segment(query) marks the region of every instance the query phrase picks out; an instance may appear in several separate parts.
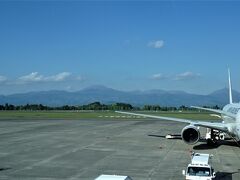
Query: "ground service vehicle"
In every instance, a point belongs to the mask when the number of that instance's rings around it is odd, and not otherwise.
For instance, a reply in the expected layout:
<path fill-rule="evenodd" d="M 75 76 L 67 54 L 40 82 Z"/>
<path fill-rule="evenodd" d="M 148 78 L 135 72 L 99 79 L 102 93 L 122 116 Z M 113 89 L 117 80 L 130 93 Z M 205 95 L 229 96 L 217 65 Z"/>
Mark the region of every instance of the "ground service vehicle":
<path fill-rule="evenodd" d="M 101 175 L 94 180 L 132 180 L 129 176 L 125 176 L 113 175 Z"/>
<path fill-rule="evenodd" d="M 213 157 L 208 154 L 192 153 L 192 156 L 191 163 L 188 165 L 187 170 L 183 170 L 182 174 L 185 176 L 186 176 L 186 180 L 211 180 L 216 177 L 216 175 L 213 168 L 211 167 L 210 162 L 210 158 Z"/>

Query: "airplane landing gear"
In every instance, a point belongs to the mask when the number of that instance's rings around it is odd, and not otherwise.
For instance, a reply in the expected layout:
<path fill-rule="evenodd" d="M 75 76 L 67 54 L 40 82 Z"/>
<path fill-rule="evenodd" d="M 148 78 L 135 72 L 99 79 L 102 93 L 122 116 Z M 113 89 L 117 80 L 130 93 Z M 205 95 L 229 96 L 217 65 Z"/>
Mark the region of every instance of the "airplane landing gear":
<path fill-rule="evenodd" d="M 225 139 L 225 133 L 222 132 L 218 130 L 207 128 L 206 136 L 207 144 L 210 145 L 214 145 L 218 142 L 216 141 L 223 140 Z"/>

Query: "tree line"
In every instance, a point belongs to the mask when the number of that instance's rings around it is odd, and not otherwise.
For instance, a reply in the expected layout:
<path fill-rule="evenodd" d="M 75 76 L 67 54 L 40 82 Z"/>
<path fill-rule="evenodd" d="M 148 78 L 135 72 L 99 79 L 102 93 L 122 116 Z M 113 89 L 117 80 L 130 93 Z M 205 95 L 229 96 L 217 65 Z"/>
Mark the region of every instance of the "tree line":
<path fill-rule="evenodd" d="M 34 104 L 18 105 L 14 105 L 6 103 L 5 105 L 0 105 L 0 110 L 33 110 L 31 111 L 40 110 L 38 111 L 45 110 L 129 110 L 135 110 L 154 111 L 184 111 L 195 110 L 195 109 L 183 105 L 179 107 L 164 106 L 156 105 L 145 105 L 142 107 L 135 107 L 130 104 L 126 103 L 116 103 L 105 105 L 107 104 L 102 104 L 99 102 L 96 102 L 85 105 L 81 105 L 77 106 L 67 105 L 57 107 L 53 107 L 47 106 L 40 104 Z M 220 107 L 216 105 L 217 106 L 208 107 L 210 106 L 203 106 L 207 108 L 220 109 Z"/>
<path fill-rule="evenodd" d="M 5 105 L 0 105 L 0 110 L 130 110 L 137 109 L 130 104 L 124 103 L 116 103 L 108 105 L 104 104 L 102 104 L 99 102 L 96 102 L 85 105 L 81 105 L 75 106 L 71 105 L 67 105 L 55 107 L 47 106 L 40 104 L 34 104 L 18 105 L 14 105 L 6 103 Z"/>

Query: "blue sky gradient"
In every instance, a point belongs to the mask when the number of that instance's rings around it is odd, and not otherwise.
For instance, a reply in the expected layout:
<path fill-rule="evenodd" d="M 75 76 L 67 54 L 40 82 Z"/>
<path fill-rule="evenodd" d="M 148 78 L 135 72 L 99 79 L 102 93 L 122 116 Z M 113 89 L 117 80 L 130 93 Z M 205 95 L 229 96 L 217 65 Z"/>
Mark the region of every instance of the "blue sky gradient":
<path fill-rule="evenodd" d="M 227 86 L 227 67 L 231 68 L 234 89 L 240 90 L 240 44 L 240 2 L 205 2 L 171 1 L 167 2 L 161 1 L 116 1 L 102 1 L 88 2 L 84 1 L 66 2 L 46 2 L 36 1 L 14 2 L 0 1 L 0 11 L 0 94 L 9 94 L 13 93 L 53 89 L 75 91 L 91 85 L 103 85 L 122 90 L 144 90 L 151 89 L 182 90 L 193 93 L 205 94 Z"/>

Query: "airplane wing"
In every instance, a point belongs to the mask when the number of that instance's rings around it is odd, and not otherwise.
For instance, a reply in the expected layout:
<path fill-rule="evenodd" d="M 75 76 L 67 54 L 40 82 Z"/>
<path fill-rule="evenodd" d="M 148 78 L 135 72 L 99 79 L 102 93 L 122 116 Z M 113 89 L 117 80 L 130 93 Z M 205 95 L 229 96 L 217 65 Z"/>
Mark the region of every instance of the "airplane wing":
<path fill-rule="evenodd" d="M 232 114 L 228 112 L 221 110 L 213 109 L 209 108 L 205 108 L 196 106 L 190 106 L 193 108 L 204 110 L 213 112 L 221 114 L 223 114 L 232 118 L 234 118 L 236 117 Z"/>
<path fill-rule="evenodd" d="M 145 117 L 156 119 L 160 119 L 163 120 L 179 122 L 191 124 L 195 126 L 198 126 L 208 128 L 224 131 L 222 132 L 228 132 L 228 130 L 227 126 L 223 123 L 215 123 L 207 122 L 199 120 L 194 120 L 194 121 L 187 119 L 177 118 L 161 116 L 152 115 L 144 114 L 135 113 L 119 111 L 116 111 L 114 112 L 124 114 L 131 115 Z"/>
<path fill-rule="evenodd" d="M 222 123 L 215 123 L 207 122 L 199 121 L 194 123 L 193 124 L 193 125 L 202 127 L 214 129 L 219 130 L 223 132 L 224 132 L 228 133 L 228 126 L 227 128 L 226 124 Z"/>
<path fill-rule="evenodd" d="M 186 119 L 175 118 L 171 117 L 158 116 L 145 114 L 134 113 L 128 112 L 118 111 L 116 111 L 114 112 L 124 114 L 131 115 L 145 117 L 156 119 L 159 119 L 172 121 L 186 123 L 191 123 L 191 121 Z"/>

